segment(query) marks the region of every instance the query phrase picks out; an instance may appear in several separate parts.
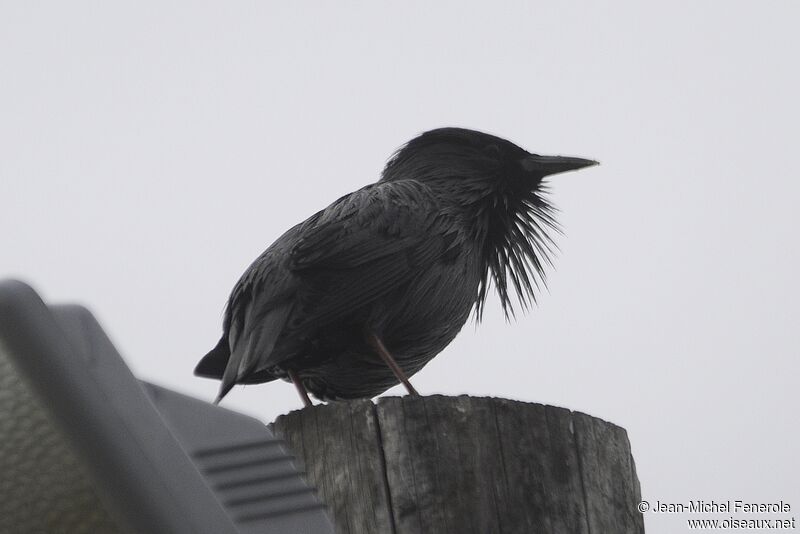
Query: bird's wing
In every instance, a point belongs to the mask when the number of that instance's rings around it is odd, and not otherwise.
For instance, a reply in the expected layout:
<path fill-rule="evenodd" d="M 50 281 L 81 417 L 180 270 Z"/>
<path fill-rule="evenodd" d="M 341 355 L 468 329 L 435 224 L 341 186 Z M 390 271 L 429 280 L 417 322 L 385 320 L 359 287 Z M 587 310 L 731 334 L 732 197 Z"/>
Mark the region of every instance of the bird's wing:
<path fill-rule="evenodd" d="M 446 221 L 429 189 L 417 181 L 374 184 L 342 198 L 324 211 L 315 223 L 304 230 L 290 253 L 290 270 L 303 281 L 305 290 L 300 303 L 304 306 L 303 315 L 314 324 L 325 324 L 352 312 L 394 290 L 410 280 L 423 268 L 436 261 L 453 243 L 454 228 Z"/>
<path fill-rule="evenodd" d="M 247 376 L 281 363 L 288 355 L 274 352 L 279 335 L 301 337 L 311 328 L 323 326 L 350 314 L 411 280 L 423 268 L 454 247 L 456 230 L 446 221 L 429 189 L 420 183 L 410 181 L 373 184 L 339 199 L 328 207 L 287 232 L 256 260 L 240 279 L 230 298 L 225 324 L 231 352 L 222 380 L 222 391 L 227 391 L 235 383 L 245 381 Z"/>

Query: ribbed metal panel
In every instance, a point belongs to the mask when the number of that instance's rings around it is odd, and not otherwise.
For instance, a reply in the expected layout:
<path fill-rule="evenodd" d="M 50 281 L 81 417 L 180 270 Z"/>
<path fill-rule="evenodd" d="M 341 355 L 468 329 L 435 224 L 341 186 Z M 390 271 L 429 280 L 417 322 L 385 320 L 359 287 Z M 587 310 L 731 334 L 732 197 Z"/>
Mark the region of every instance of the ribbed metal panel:
<path fill-rule="evenodd" d="M 63 533 L 136 532 L 278 534 L 328 534 L 334 531 L 312 489 L 304 483 L 285 448 L 260 421 L 135 379 L 89 311 L 76 306 L 47 307 L 30 287 L 18 282 L 0 283 L 0 429 L 3 435 L 0 450 L 0 534 Z"/>
<path fill-rule="evenodd" d="M 314 491 L 301 477 L 301 471 L 296 467 L 294 456 L 288 453 L 284 442 L 273 435 L 267 427 L 257 420 L 145 382 L 146 389 L 168 426 L 190 456 L 232 519 L 244 530 L 262 532 L 278 520 L 289 526 L 291 533 L 333 531 L 324 512 L 324 506 L 317 498 Z"/>

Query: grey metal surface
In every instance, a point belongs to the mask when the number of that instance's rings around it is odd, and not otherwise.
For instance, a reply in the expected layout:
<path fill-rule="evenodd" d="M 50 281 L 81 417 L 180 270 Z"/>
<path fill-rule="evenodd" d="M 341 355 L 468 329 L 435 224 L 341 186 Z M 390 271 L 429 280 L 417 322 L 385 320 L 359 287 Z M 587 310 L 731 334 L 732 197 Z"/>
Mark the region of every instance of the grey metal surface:
<path fill-rule="evenodd" d="M 287 453 L 284 442 L 276 437 L 265 425 L 256 419 L 150 384 L 143 383 L 151 398 L 173 433 L 201 471 L 228 512 L 243 533 L 281 532 L 295 534 L 312 534 L 333 531 L 322 505 L 315 495 L 313 489 L 302 480 L 294 464 L 294 457 Z"/>
<path fill-rule="evenodd" d="M 0 343 L 0 534 L 27 533 L 63 533 L 92 532 L 113 534 L 121 531 L 101 500 L 81 458 L 77 456 L 58 428 L 42 400 L 30 387 L 26 379 L 22 377 L 4 348 Z"/>
<path fill-rule="evenodd" d="M 5 516 L 0 522 L 0 532 L 123 532 L 208 533 L 313 533 L 333 532 L 323 510 L 269 431 L 259 421 L 136 380 L 88 310 L 75 306 L 47 307 L 30 287 L 14 281 L 0 283 L 0 387 L 0 428 L 3 432 L 0 465 L 8 470 L 0 475 L 0 498 Z M 237 474 L 244 477 L 238 490 L 224 482 Z M 261 484 L 245 479 L 262 473 Z"/>

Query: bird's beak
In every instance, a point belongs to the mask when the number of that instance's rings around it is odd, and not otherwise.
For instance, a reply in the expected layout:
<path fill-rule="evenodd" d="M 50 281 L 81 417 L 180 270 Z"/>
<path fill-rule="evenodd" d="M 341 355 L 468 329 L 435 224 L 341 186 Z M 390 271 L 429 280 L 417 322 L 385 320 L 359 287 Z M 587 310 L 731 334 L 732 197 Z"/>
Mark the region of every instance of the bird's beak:
<path fill-rule="evenodd" d="M 554 156 L 544 156 L 532 154 L 522 159 L 521 164 L 523 169 L 528 172 L 537 174 L 542 177 L 554 174 L 561 173 L 599 164 L 599 162 L 592 160 L 574 157 Z"/>

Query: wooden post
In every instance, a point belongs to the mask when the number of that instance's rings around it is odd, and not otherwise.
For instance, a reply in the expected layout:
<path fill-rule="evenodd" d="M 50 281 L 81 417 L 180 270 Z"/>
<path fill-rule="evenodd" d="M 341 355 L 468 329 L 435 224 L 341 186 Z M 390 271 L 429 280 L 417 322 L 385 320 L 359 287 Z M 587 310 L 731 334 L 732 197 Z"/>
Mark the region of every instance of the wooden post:
<path fill-rule="evenodd" d="M 587 415 L 555 407 L 494 398 L 433 396 L 380 398 L 377 404 L 364 400 L 319 405 L 278 417 L 272 427 L 305 467 L 307 480 L 319 489 L 340 534 L 528 534 L 638 534 L 644 532 L 642 516 L 636 509 L 641 494 L 625 429 Z"/>

